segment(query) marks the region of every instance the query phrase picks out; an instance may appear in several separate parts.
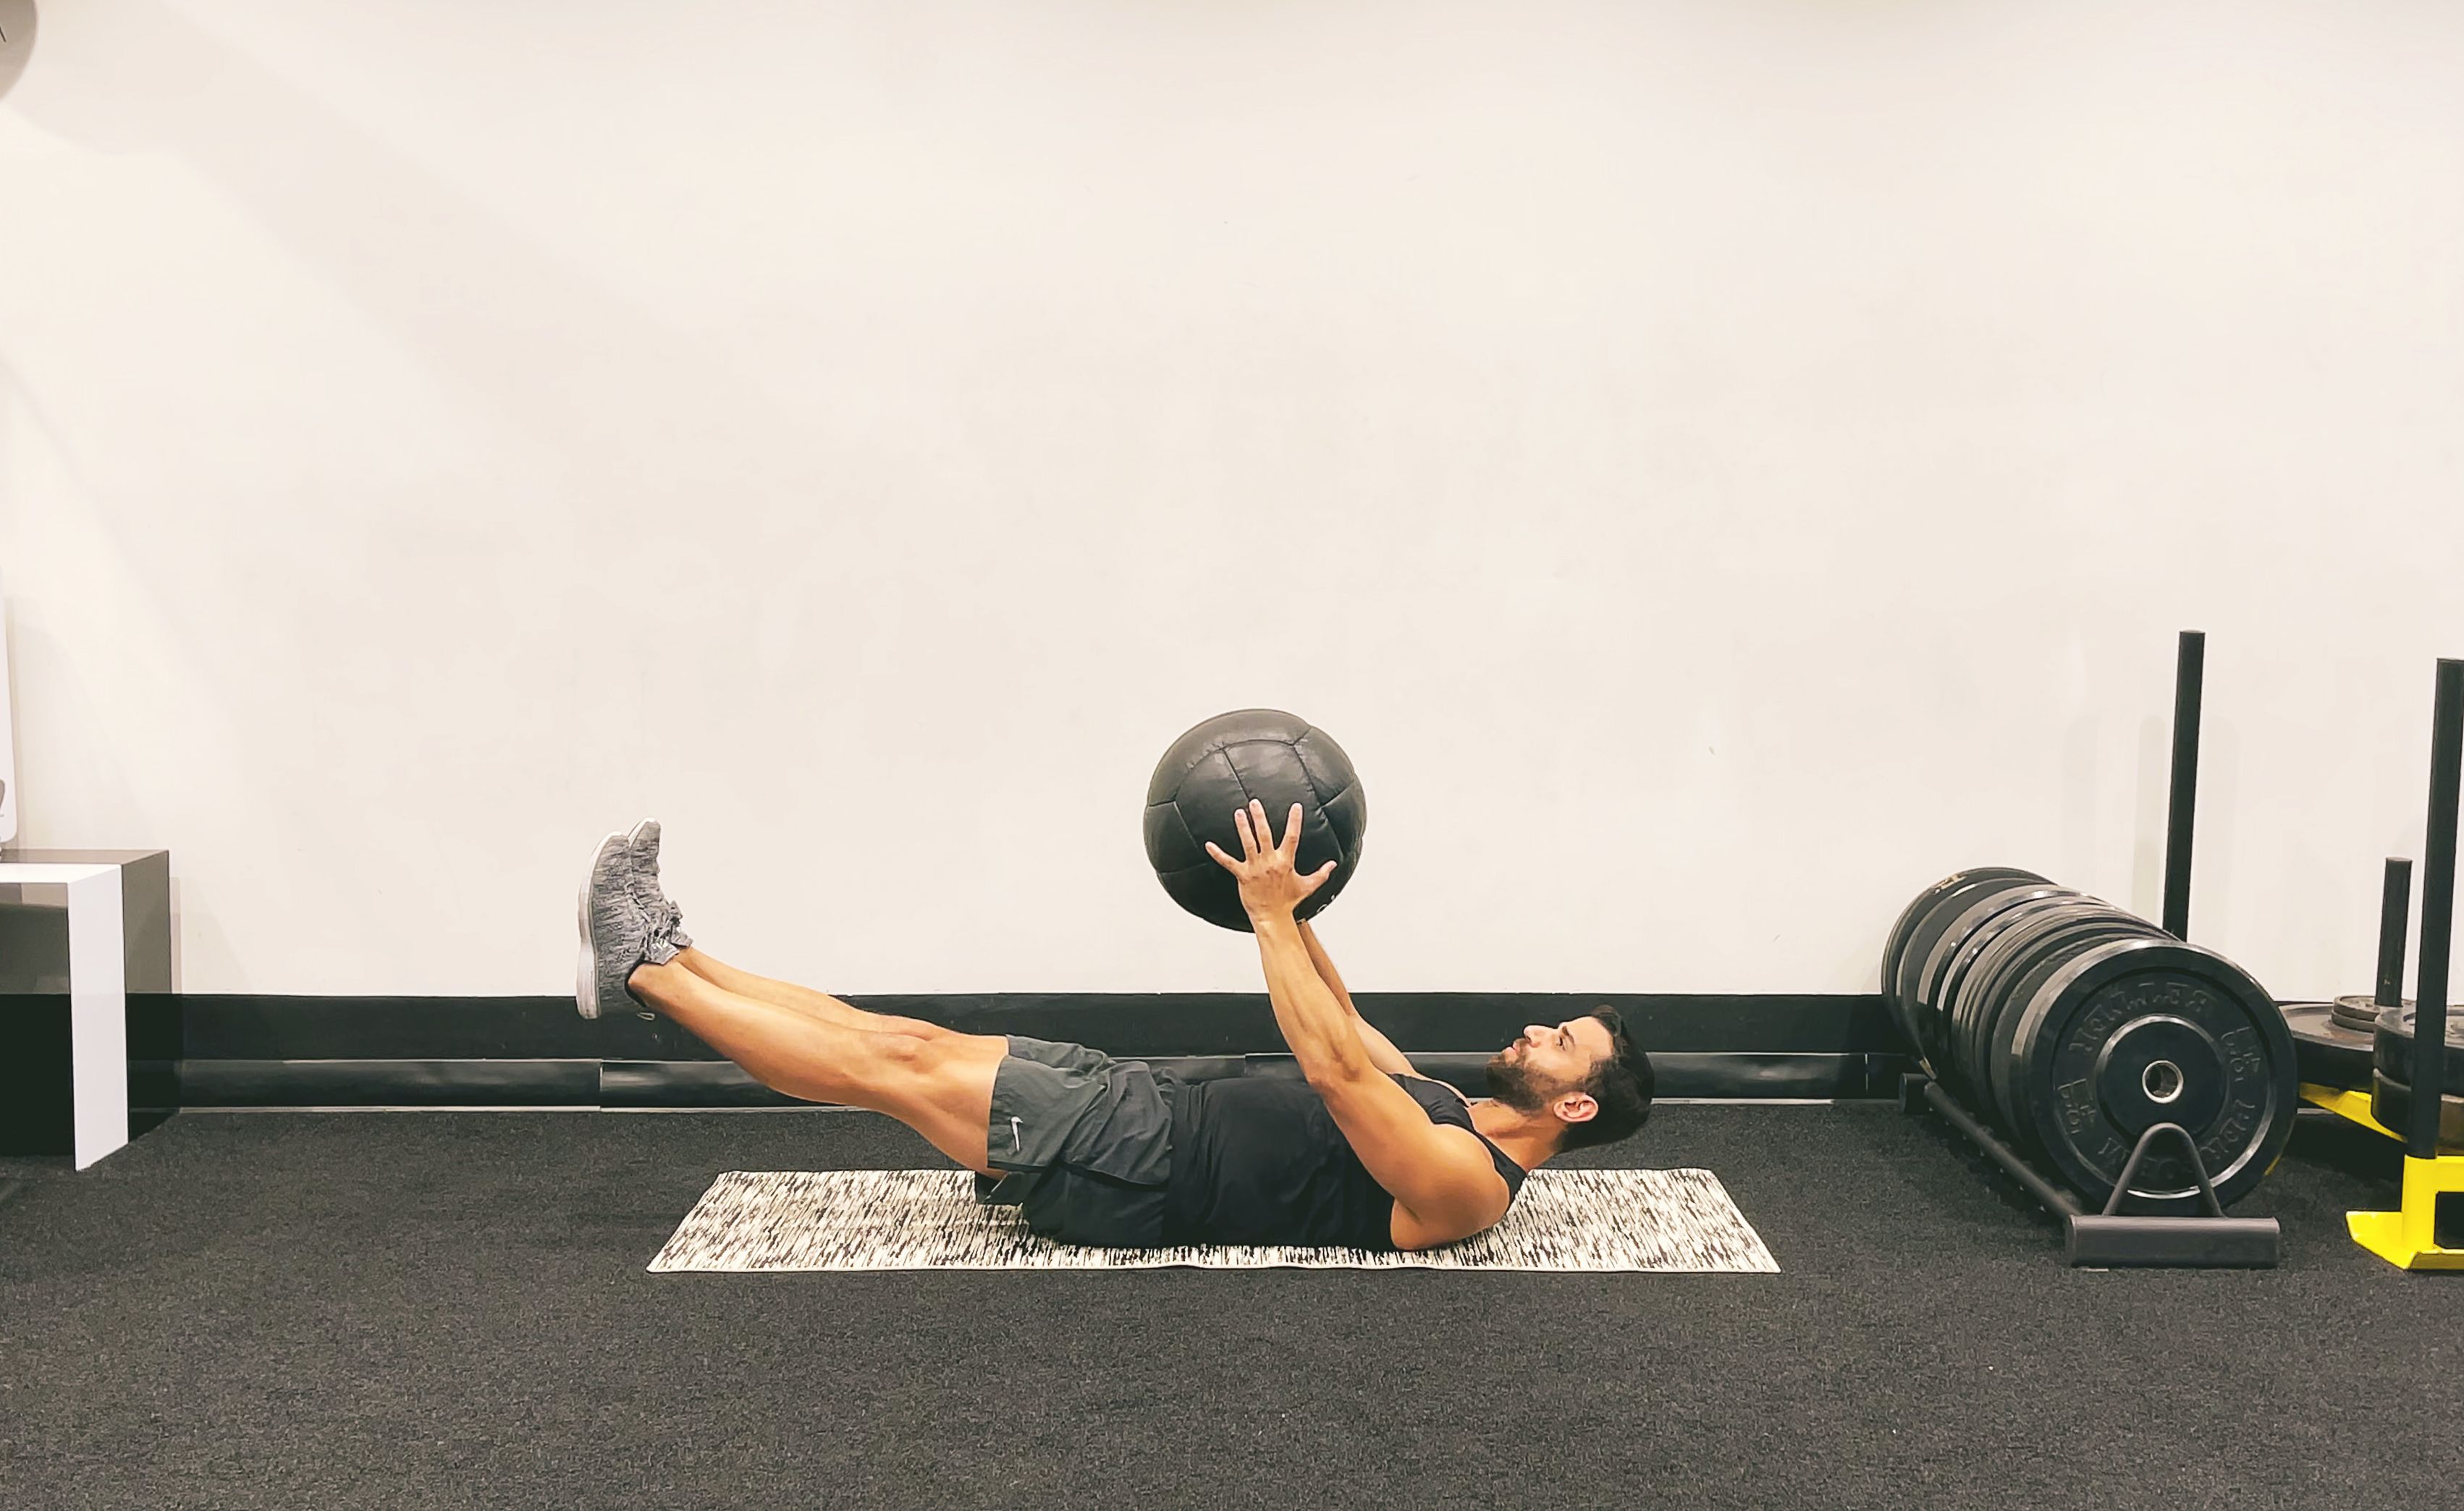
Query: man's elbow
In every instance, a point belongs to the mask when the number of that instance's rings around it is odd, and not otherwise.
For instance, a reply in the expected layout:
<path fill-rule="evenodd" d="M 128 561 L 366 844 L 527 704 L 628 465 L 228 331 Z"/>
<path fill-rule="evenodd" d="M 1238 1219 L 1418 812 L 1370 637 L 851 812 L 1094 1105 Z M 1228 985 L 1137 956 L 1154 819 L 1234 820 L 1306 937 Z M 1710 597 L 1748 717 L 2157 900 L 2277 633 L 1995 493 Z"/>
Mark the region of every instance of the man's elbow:
<path fill-rule="evenodd" d="M 1322 1093 L 1351 1086 L 1378 1074 L 1364 1049 L 1355 1048 L 1349 1052 L 1337 1051 L 1322 1057 L 1315 1057 L 1304 1065 L 1304 1075 L 1310 1085 Z"/>

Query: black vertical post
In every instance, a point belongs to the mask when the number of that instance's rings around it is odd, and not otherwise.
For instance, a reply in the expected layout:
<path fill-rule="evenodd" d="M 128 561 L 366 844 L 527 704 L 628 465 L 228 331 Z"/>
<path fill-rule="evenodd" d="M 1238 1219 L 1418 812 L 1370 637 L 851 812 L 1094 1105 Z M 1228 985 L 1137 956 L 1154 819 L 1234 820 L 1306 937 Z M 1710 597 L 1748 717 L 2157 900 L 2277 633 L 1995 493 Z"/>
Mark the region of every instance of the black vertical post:
<path fill-rule="evenodd" d="M 2204 632 L 2183 631 L 2179 643 L 2163 911 L 2164 930 L 2179 938 L 2187 938 L 2188 915 L 2203 683 Z"/>
<path fill-rule="evenodd" d="M 2441 659 L 2438 668 L 2434 712 L 2430 812 L 2423 877 L 2422 921 L 2415 1032 L 2417 1040 L 2407 1146 L 2409 1156 L 2425 1159 L 2435 1157 L 2445 1082 L 2444 1061 L 2458 821 L 2459 771 L 2464 768 L 2464 660 Z"/>
<path fill-rule="evenodd" d="M 2385 863 L 2377 987 L 2374 1001 L 2381 1006 L 2397 1005 L 2401 999 L 2401 979 L 2406 957 L 2410 892 L 2411 864 L 2409 859 L 2390 857 Z"/>

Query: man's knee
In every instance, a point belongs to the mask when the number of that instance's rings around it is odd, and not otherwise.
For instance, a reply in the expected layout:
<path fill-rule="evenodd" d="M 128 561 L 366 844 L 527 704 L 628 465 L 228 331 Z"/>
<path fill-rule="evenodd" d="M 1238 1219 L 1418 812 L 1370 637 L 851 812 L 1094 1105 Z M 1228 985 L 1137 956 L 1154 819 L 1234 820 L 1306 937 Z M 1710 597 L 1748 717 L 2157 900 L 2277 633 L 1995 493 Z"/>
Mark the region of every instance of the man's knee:
<path fill-rule="evenodd" d="M 887 1068 L 899 1071 L 919 1072 L 930 1068 L 945 1058 L 944 1048 L 938 1041 L 901 1033 L 886 1033 L 876 1036 L 878 1042 L 871 1046 L 878 1061 Z"/>
<path fill-rule="evenodd" d="M 926 1075 L 956 1066 L 996 1065 L 1007 1053 L 1006 1039 L 939 1030 L 932 1038 L 891 1033 L 883 1036 L 879 1051 L 886 1065 L 896 1069 Z"/>

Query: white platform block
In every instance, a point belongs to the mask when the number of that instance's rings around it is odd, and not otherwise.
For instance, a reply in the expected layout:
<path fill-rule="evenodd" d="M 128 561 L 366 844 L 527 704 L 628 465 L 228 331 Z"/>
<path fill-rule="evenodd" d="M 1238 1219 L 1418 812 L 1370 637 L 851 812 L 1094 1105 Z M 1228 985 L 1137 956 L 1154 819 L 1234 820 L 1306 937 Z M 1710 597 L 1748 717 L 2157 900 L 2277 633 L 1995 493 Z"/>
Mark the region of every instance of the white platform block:
<path fill-rule="evenodd" d="M 84 1171 L 128 1143 L 129 1120 L 125 947 L 121 869 L 118 865 L 0 862 L 0 887 L 60 887 L 66 891 L 69 926 L 74 1167 Z"/>

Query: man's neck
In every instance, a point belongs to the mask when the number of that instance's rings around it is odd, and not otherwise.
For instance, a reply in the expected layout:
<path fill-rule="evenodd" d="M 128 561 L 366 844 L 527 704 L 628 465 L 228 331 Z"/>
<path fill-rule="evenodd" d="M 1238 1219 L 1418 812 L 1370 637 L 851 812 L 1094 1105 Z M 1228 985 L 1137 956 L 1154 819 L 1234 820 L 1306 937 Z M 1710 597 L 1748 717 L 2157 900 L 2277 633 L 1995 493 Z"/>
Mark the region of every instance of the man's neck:
<path fill-rule="evenodd" d="M 1543 1126 L 1493 1098 L 1471 1101 L 1470 1109 L 1476 1130 L 1529 1172 L 1546 1162 L 1554 1153 L 1555 1128 Z"/>

